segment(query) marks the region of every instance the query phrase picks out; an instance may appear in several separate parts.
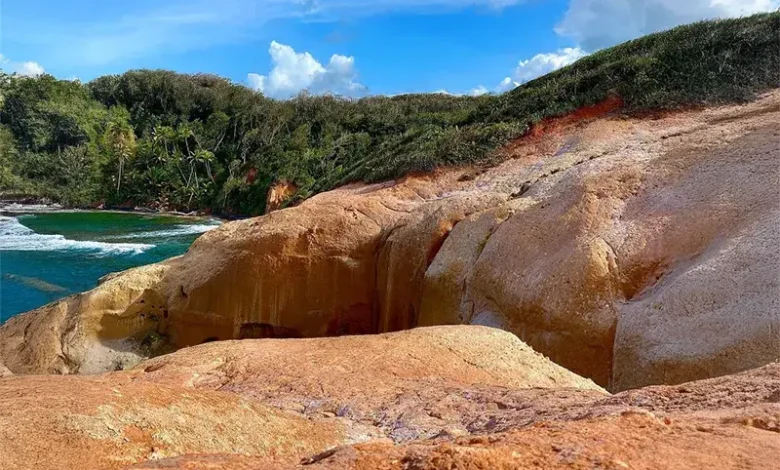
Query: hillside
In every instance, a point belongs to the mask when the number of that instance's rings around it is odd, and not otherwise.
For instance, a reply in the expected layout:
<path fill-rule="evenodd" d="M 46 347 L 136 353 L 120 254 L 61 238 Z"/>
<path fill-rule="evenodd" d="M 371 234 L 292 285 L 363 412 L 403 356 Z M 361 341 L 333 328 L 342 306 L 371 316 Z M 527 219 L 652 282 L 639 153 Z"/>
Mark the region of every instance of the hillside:
<path fill-rule="evenodd" d="M 587 56 L 576 63 L 499 96 L 466 97 L 426 94 L 356 99 L 302 95 L 290 101 L 274 101 L 221 77 L 142 70 L 98 78 L 86 84 L 45 77 L 1 76 L 2 110 L 0 117 L 0 187 L 4 193 L 45 197 L 73 206 L 141 206 L 188 210 L 196 209 L 236 215 L 264 214 L 270 188 L 282 182 L 289 192 L 277 204 L 289 204 L 349 182 L 375 182 L 445 167 L 499 162 L 506 156 L 502 146 L 525 134 L 544 120 L 611 100 L 611 110 L 629 113 L 748 101 L 761 92 L 776 86 L 780 70 L 780 12 L 739 19 L 698 23 L 651 35 Z"/>

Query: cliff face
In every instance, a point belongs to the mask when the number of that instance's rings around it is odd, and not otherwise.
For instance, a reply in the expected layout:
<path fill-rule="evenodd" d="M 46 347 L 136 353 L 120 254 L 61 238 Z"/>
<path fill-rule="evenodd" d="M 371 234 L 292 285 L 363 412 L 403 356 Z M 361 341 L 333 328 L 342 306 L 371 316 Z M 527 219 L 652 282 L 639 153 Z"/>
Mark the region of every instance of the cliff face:
<path fill-rule="evenodd" d="M 560 365 L 617 391 L 654 383 L 676 383 L 730 373 L 765 364 L 780 355 L 780 252 L 776 248 L 780 234 L 780 196 L 778 191 L 780 96 L 774 92 L 751 104 L 638 118 L 610 116 L 584 123 L 547 123 L 544 131 L 518 141 L 504 151 L 512 158 L 495 168 L 454 170 L 382 184 L 349 186 L 313 197 L 299 205 L 258 218 L 229 223 L 200 237 L 184 257 L 114 276 L 96 289 L 15 318 L 0 328 L 0 359 L 13 373 L 96 372 L 126 367 L 147 356 L 215 340 L 329 336 L 396 331 L 420 325 L 457 324 L 489 325 L 508 330 Z"/>

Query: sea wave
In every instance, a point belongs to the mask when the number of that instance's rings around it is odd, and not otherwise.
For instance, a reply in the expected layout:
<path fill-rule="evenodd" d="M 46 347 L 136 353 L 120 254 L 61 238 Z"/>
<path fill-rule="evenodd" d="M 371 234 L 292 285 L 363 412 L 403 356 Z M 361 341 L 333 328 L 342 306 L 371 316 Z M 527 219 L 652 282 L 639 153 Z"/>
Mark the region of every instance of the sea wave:
<path fill-rule="evenodd" d="M 161 238 L 167 238 L 204 233 L 211 230 L 218 228 L 220 224 L 217 222 L 214 223 L 204 224 L 197 224 L 177 225 L 172 228 L 156 231 L 151 231 L 132 233 L 116 236 L 112 236 L 113 239 L 138 239 Z"/>
<path fill-rule="evenodd" d="M 91 251 L 106 255 L 115 254 L 139 254 L 154 247 L 156 245 L 137 243 L 114 243 L 94 241 L 67 240 L 63 235 L 45 235 L 37 233 L 22 224 L 14 217 L 0 216 L 0 251 L 45 251 L 78 250 Z"/>

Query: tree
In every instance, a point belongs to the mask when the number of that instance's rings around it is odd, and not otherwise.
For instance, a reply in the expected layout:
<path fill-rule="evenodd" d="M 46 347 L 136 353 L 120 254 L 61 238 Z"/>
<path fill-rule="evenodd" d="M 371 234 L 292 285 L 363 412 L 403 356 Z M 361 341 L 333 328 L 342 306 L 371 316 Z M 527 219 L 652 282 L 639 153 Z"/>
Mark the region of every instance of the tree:
<path fill-rule="evenodd" d="M 114 117 L 107 125 L 105 135 L 108 144 L 118 165 L 118 170 L 116 191 L 119 195 L 125 166 L 135 153 L 136 141 L 134 131 L 125 118 L 127 112 L 116 111 Z"/>

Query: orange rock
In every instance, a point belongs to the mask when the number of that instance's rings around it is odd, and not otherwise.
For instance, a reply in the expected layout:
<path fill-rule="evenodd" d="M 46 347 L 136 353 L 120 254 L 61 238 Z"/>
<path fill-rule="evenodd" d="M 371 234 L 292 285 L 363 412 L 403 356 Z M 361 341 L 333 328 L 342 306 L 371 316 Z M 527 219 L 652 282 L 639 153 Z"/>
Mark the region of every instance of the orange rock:
<path fill-rule="evenodd" d="M 780 149 L 777 145 L 780 96 L 776 91 L 750 104 L 672 113 L 653 120 L 608 116 L 514 144 L 505 150 L 517 158 L 475 173 L 472 169 L 448 170 L 376 185 L 353 185 L 318 195 L 296 206 L 253 219 L 229 223 L 200 237 L 185 256 L 110 279 L 92 291 L 14 319 L 0 328 L 0 360 L 13 372 L 96 372 L 127 367 L 147 356 L 215 340 L 260 337 L 314 337 L 392 331 L 418 325 L 460 323 L 496 326 L 510 331 L 558 364 L 615 391 L 652 383 L 673 383 L 725 374 L 764 364 L 780 355 L 780 250 L 780 203 L 775 176 Z"/>
<path fill-rule="evenodd" d="M 272 185 L 268 192 L 266 202 L 266 209 L 265 207 L 266 214 L 280 209 L 299 189 L 294 183 L 284 180 L 282 180 Z"/>
<path fill-rule="evenodd" d="M 584 390 L 594 397 L 602 397 L 607 394 L 592 382 L 563 369 L 531 349 L 510 333 L 490 328 L 473 326 L 452 326 L 415 329 L 391 334 L 291 340 L 247 340 L 210 343 L 146 361 L 133 370 L 137 379 L 198 389 L 227 391 L 314 418 L 338 416 L 363 427 L 375 429 L 390 440 L 400 442 L 447 433 L 468 433 L 488 424 L 481 421 L 493 400 L 521 401 L 529 396 L 547 395 L 551 408 L 556 403 L 568 403 L 565 397 L 556 397 L 557 390 Z"/>
<path fill-rule="evenodd" d="M 139 462 L 191 453 L 228 453 L 260 456 L 272 461 L 276 460 L 296 462 L 302 457 L 348 441 L 345 429 L 336 422 L 317 423 L 226 393 L 203 391 L 135 381 L 128 375 L 119 373 L 100 376 L 20 376 L 0 379 L 0 456 L 3 470 L 68 470 L 117 469 Z"/>
<path fill-rule="evenodd" d="M 579 390 L 569 390 L 566 407 L 556 407 L 562 395 L 533 395 L 534 390 L 528 390 L 521 407 L 504 398 L 504 412 L 496 421 L 496 432 L 479 432 L 475 435 L 459 437 L 444 435 L 399 445 L 378 441 L 338 447 L 303 459 L 304 467 L 283 463 L 275 463 L 261 457 L 226 455 L 191 455 L 141 464 L 132 469 L 224 470 L 305 468 L 366 470 L 380 469 L 397 470 L 413 468 L 443 470 L 456 468 L 481 469 L 565 469 L 574 468 L 643 469 L 676 468 L 697 469 L 774 468 L 780 449 L 780 362 L 745 373 L 672 387 L 649 387 L 604 398 Z M 483 417 L 491 416 L 489 411 L 484 411 Z"/>

